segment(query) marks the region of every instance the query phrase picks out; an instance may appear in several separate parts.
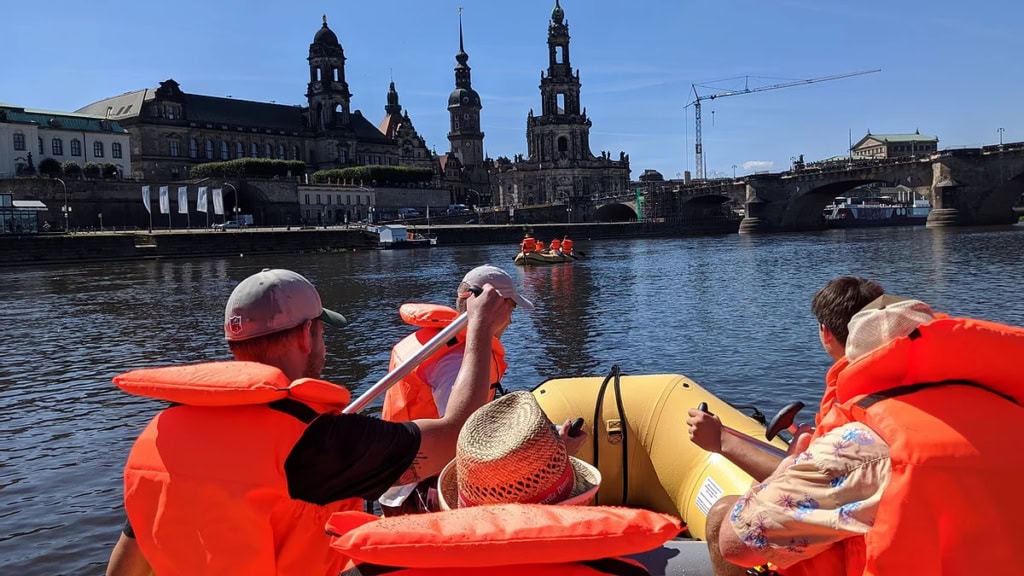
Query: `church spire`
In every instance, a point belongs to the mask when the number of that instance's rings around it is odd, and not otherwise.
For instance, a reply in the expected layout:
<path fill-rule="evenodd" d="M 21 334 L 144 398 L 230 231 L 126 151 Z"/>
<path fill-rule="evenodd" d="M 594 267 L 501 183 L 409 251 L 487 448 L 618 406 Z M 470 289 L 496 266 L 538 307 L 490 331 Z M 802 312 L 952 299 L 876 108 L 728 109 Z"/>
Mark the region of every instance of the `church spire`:
<path fill-rule="evenodd" d="M 391 81 L 388 93 L 387 94 L 387 104 L 385 108 L 387 114 L 401 114 L 402 108 L 399 102 L 399 96 L 395 87 L 394 81 Z"/>
<path fill-rule="evenodd" d="M 471 69 L 468 65 L 469 55 L 465 52 L 462 19 L 462 6 L 458 8 L 459 19 L 459 51 L 456 55 L 457 66 L 454 68 L 457 88 L 471 89 Z"/>

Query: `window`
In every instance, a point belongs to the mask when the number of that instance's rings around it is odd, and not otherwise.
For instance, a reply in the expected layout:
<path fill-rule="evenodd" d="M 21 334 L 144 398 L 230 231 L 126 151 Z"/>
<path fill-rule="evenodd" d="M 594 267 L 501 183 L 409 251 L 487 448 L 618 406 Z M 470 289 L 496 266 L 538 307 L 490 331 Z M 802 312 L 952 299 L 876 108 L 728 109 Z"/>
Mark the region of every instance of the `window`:
<path fill-rule="evenodd" d="M 293 160 L 297 160 L 299 157 L 298 145 L 293 145 L 291 148 L 291 154 L 290 159 Z"/>
<path fill-rule="evenodd" d="M 327 194 L 326 197 L 326 203 L 329 205 L 333 204 L 333 200 L 334 196 L 329 194 Z"/>
<path fill-rule="evenodd" d="M 308 204 L 310 203 L 310 196 L 307 192 L 305 195 L 305 204 L 309 205 Z"/>
<path fill-rule="evenodd" d="M 39 154 L 44 156 L 45 152 L 44 145 L 42 137 L 38 137 L 38 146 Z"/>
<path fill-rule="evenodd" d="M 172 166 L 170 170 L 170 171 L 172 178 L 178 178 L 180 175 L 180 171 L 178 167 L 176 166 Z"/>
<path fill-rule="evenodd" d="M 369 205 L 370 203 L 370 196 L 368 195 L 366 195 L 366 204 Z"/>
<path fill-rule="evenodd" d="M 340 82 L 340 70 L 339 68 L 335 68 L 333 69 L 334 77 L 334 81 L 336 82 Z"/>
<path fill-rule="evenodd" d="M 559 45 L 555 47 L 555 64 L 565 64 L 564 56 L 565 58 L 565 47 Z"/>
<path fill-rule="evenodd" d="M 172 157 L 179 157 L 179 142 L 176 140 L 169 140 L 169 155 Z"/>
<path fill-rule="evenodd" d="M 14 150 L 23 151 L 26 149 L 25 137 L 22 132 L 19 131 L 14 133 L 13 140 Z"/>
<path fill-rule="evenodd" d="M 94 149 L 93 153 L 95 158 L 100 158 L 104 157 L 104 147 L 103 143 L 99 141 L 94 141 Z"/>
<path fill-rule="evenodd" d="M 557 146 L 558 151 L 563 153 L 568 151 L 568 139 L 564 136 L 558 137 Z"/>
<path fill-rule="evenodd" d="M 51 144 L 52 154 L 55 156 L 59 156 L 63 155 L 63 145 L 62 141 L 58 138 L 52 138 Z"/>
<path fill-rule="evenodd" d="M 71 140 L 70 147 L 71 156 L 77 157 L 82 155 L 82 145 L 81 141 L 76 138 Z"/>
<path fill-rule="evenodd" d="M 214 145 L 212 139 L 207 139 L 205 142 L 205 155 L 207 159 L 214 159 Z"/>
<path fill-rule="evenodd" d="M 340 149 L 339 152 L 338 161 L 341 163 L 347 163 L 347 151 L 343 149 Z"/>
<path fill-rule="evenodd" d="M 273 158 L 273 151 L 272 144 L 268 143 L 266 143 L 264 147 L 264 157 L 267 158 Z"/>
<path fill-rule="evenodd" d="M 361 205 L 361 197 L 360 195 L 356 195 L 356 203 L 357 205 Z"/>
<path fill-rule="evenodd" d="M 558 93 L 556 96 L 556 103 L 557 107 L 556 114 L 565 114 L 565 93 Z"/>
<path fill-rule="evenodd" d="M 244 146 L 241 142 L 236 142 L 235 147 L 235 158 L 243 158 L 245 153 Z"/>
<path fill-rule="evenodd" d="M 221 141 L 221 149 L 220 151 L 222 160 L 227 160 L 230 158 L 230 154 L 229 143 L 226 141 Z"/>
<path fill-rule="evenodd" d="M 285 145 L 279 143 L 278 148 L 278 157 L 281 161 L 286 159 Z"/>
<path fill-rule="evenodd" d="M 198 142 L 196 138 L 192 137 L 189 142 L 189 158 L 198 158 Z"/>
<path fill-rule="evenodd" d="M 118 142 L 114 142 L 111 146 L 111 152 L 113 158 L 122 158 L 122 145 Z"/>
<path fill-rule="evenodd" d="M 259 156 L 258 151 L 258 145 L 255 143 L 251 143 L 250 148 L 250 156 L 254 158 L 256 158 Z"/>
<path fill-rule="evenodd" d="M 320 194 L 316 194 L 316 203 L 318 206 L 321 202 L 321 196 Z"/>
<path fill-rule="evenodd" d="M 169 105 L 166 109 L 166 117 L 169 119 L 174 120 L 176 115 L 175 112 L 175 107 Z"/>
<path fill-rule="evenodd" d="M 344 202 L 348 205 L 351 205 L 351 195 L 346 195 L 346 202 Z"/>

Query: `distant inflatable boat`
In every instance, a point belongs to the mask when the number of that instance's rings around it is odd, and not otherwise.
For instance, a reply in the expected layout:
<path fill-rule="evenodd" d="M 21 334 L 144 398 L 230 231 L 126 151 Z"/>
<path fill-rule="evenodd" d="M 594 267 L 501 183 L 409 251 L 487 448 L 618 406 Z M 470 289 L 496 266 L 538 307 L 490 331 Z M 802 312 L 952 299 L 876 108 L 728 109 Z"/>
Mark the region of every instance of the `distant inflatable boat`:
<path fill-rule="evenodd" d="M 520 252 L 515 257 L 513 262 L 517 265 L 525 266 L 536 265 L 555 264 L 574 261 L 578 258 L 572 255 L 560 253 L 549 252 L 527 252 L 529 253 Z"/>

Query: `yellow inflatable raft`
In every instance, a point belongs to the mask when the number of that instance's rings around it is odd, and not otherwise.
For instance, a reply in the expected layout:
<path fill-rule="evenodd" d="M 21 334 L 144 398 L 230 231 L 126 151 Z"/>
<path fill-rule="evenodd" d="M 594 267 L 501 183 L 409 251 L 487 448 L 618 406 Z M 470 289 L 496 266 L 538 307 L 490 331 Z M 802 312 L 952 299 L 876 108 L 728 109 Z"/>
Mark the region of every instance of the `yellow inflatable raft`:
<path fill-rule="evenodd" d="M 675 515 L 687 521 L 691 537 L 704 539 L 706 514 L 719 496 L 744 493 L 753 481 L 751 477 L 720 455 L 706 452 L 690 442 L 685 422 L 688 410 L 706 401 L 708 410 L 718 416 L 725 425 L 761 440 L 765 439 L 765 426 L 717 397 L 687 377 L 673 374 L 643 375 L 620 375 L 616 366 L 608 376 L 555 379 L 542 383 L 533 392 L 553 423 L 581 417 L 585 419 L 584 430 L 592 436 L 576 456 L 600 468 L 602 485 L 597 497 L 597 504 L 638 507 Z M 784 451 L 788 445 L 776 437 L 771 444 Z"/>
<path fill-rule="evenodd" d="M 578 258 L 572 255 L 547 251 L 545 252 L 531 252 L 525 253 L 521 252 L 516 255 L 514 259 L 514 263 L 521 266 L 536 265 L 554 264 L 566 262 L 572 262 Z"/>

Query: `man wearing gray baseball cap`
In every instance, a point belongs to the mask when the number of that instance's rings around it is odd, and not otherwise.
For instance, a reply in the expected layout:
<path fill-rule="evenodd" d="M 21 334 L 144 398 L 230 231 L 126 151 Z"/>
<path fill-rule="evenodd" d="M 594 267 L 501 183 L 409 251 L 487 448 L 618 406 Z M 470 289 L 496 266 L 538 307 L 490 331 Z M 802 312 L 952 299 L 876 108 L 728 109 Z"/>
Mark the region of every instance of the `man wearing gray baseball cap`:
<path fill-rule="evenodd" d="M 465 336 L 465 356 L 443 418 L 397 423 L 340 411 L 350 397 L 346 388 L 318 379 L 325 361 L 324 324 L 343 327 L 348 321 L 339 313 L 323 308 L 320 294 L 306 278 L 289 270 L 265 269 L 243 280 L 233 291 L 225 307 L 224 334 L 236 361 L 142 369 L 117 376 L 113 382 L 127 392 L 173 402 L 157 415 L 136 441 L 125 468 L 125 505 L 128 521 L 108 563 L 107 576 L 133 576 L 147 574 L 338 574 L 346 560 L 330 550 L 323 524 L 332 512 L 362 508 L 363 499 L 375 500 L 392 485 L 417 482 L 438 473 L 454 455 L 458 434 L 465 420 L 489 398 L 492 333 L 506 318 L 507 302 L 490 283 L 482 283 L 477 297 L 465 296 L 469 320 Z"/>

